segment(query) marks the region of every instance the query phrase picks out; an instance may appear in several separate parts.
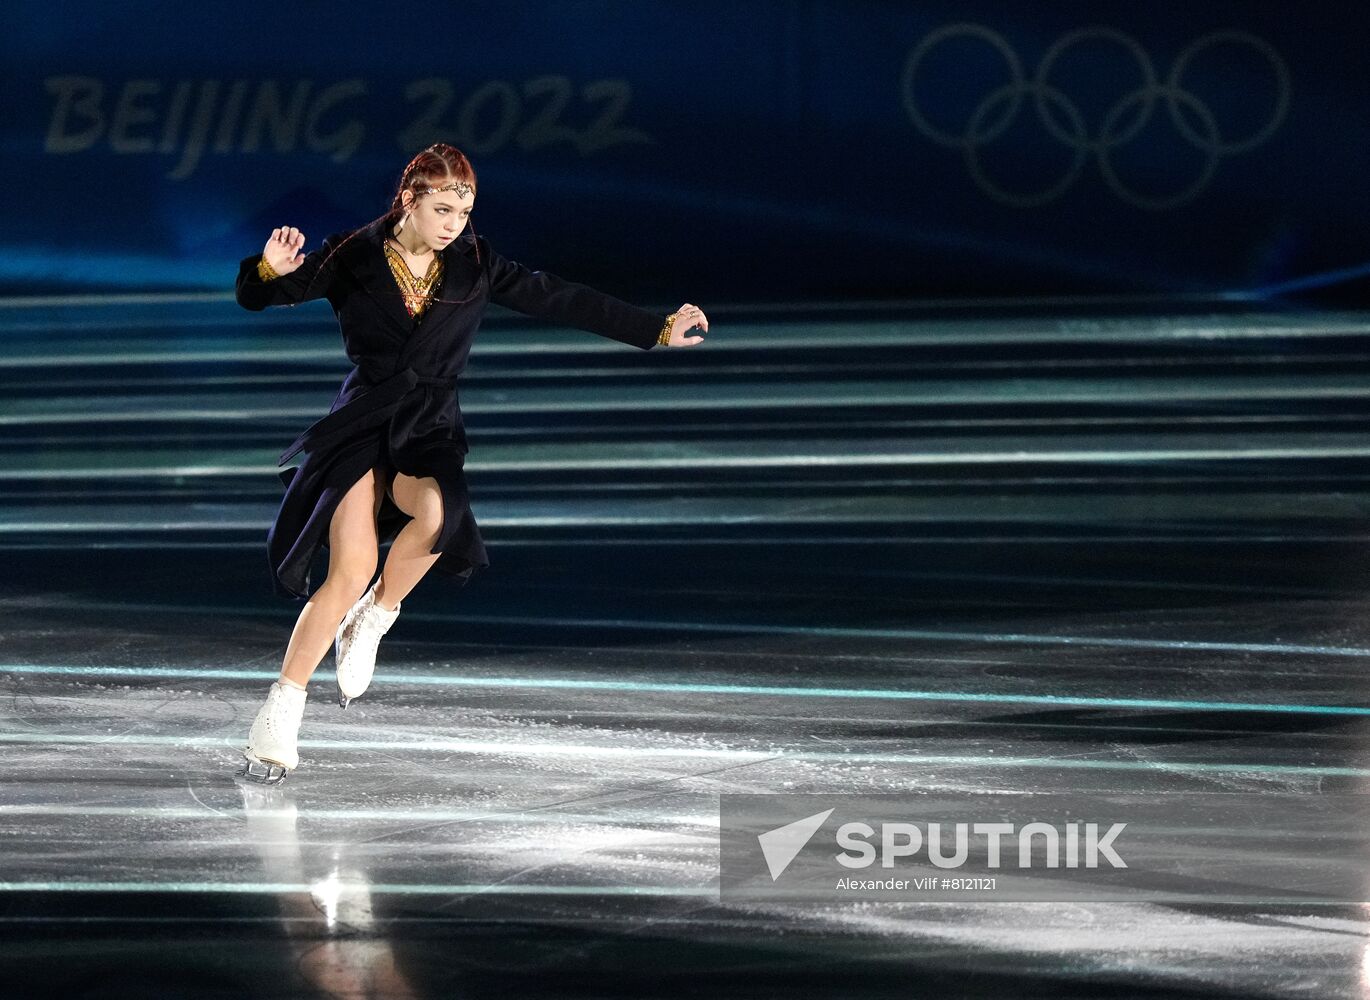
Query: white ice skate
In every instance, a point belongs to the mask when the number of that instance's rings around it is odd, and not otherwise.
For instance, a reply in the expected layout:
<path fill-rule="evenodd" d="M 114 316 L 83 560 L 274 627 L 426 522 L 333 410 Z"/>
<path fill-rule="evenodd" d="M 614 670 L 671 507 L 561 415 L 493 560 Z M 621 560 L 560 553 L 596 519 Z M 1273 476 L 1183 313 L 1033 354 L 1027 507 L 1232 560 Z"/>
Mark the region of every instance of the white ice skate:
<path fill-rule="evenodd" d="M 307 695 L 306 691 L 282 685 L 278 680 L 272 684 L 265 703 L 258 712 L 250 729 L 247 744 L 243 751 L 246 762 L 237 774 L 250 780 L 271 784 L 282 781 L 287 773 L 298 766 L 297 740 Z"/>
<path fill-rule="evenodd" d="M 376 583 L 354 605 L 347 613 L 340 624 L 335 637 L 335 664 L 340 708 L 346 709 L 350 701 L 358 697 L 366 691 L 373 676 L 378 644 L 397 618 L 402 604 L 389 611 L 376 604 Z"/>

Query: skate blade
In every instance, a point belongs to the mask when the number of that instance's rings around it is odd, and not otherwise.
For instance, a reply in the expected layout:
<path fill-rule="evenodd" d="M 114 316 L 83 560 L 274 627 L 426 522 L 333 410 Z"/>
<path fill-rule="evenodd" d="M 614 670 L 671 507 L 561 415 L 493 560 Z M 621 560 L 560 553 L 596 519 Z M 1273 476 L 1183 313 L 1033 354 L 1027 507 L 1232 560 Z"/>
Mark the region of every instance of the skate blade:
<path fill-rule="evenodd" d="M 341 709 L 346 710 L 353 699 L 350 697 L 345 695 L 340 692 L 339 695 L 339 704 Z"/>
<path fill-rule="evenodd" d="M 285 779 L 289 772 L 283 765 L 261 760 L 245 760 L 234 775 L 253 782 L 270 785 L 278 784 Z"/>

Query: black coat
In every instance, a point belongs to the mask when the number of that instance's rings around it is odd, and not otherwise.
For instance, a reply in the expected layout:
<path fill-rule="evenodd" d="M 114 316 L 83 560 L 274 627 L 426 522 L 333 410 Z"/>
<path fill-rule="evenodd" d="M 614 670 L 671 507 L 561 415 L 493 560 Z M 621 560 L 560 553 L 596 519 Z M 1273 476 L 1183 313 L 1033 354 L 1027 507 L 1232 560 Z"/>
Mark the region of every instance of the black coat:
<path fill-rule="evenodd" d="M 466 232 L 441 251 L 445 275 L 436 292 L 439 299 L 468 300 L 460 304 L 434 301 L 418 318 L 410 317 L 383 251 L 387 222 L 377 221 L 354 232 L 331 235 L 291 273 L 263 283 L 256 272 L 260 253 L 242 259 L 236 282 L 237 303 L 253 311 L 327 296 L 337 316 L 346 353 L 355 366 L 345 379 L 327 415 L 307 428 L 277 460 L 281 465 L 303 452 L 301 465 L 277 472 L 287 489 L 268 535 L 268 557 L 275 593 L 302 601 L 308 597 L 311 562 L 320 547 L 328 548 L 330 520 L 341 498 L 371 467 L 436 479 L 442 494 L 445 521 L 431 552 L 443 554 L 434 567 L 465 582 L 474 571 L 490 564 L 470 507 L 463 467 L 468 447 L 454 382 L 463 369 L 488 301 L 550 323 L 575 327 L 647 350 L 653 346 L 666 317 L 544 271 L 533 271 L 494 252 L 485 239 Z M 389 542 L 410 519 L 385 497 L 378 522 L 378 541 Z M 341 245 L 322 268 L 324 257 Z"/>

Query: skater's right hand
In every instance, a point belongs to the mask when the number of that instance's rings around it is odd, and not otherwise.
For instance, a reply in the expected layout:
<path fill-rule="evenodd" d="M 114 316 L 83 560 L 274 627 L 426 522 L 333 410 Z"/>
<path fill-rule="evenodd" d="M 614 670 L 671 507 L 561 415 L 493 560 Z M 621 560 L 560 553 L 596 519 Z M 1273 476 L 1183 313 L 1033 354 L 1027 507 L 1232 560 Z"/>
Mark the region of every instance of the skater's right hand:
<path fill-rule="evenodd" d="M 291 273 L 301 265 L 303 258 L 302 248 L 306 238 L 296 227 L 282 227 L 274 230 L 267 242 L 263 251 L 263 256 L 274 271 L 280 275 Z"/>

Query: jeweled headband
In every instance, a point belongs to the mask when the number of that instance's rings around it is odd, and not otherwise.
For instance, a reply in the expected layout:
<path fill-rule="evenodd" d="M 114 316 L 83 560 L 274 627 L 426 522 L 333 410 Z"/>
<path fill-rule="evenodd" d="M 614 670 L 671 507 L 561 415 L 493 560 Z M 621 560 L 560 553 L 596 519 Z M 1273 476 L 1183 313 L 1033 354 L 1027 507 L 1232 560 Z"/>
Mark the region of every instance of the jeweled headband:
<path fill-rule="evenodd" d="M 458 181 L 439 188 L 431 187 L 424 188 L 422 193 L 433 194 L 442 191 L 455 191 L 460 196 L 464 196 L 474 190 L 468 183 L 462 181 Z"/>

